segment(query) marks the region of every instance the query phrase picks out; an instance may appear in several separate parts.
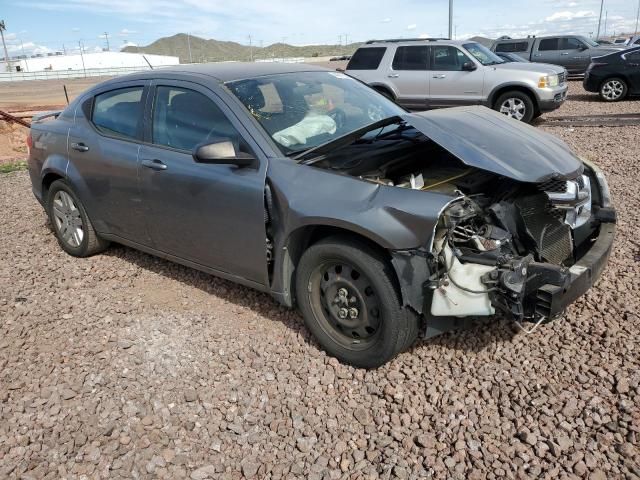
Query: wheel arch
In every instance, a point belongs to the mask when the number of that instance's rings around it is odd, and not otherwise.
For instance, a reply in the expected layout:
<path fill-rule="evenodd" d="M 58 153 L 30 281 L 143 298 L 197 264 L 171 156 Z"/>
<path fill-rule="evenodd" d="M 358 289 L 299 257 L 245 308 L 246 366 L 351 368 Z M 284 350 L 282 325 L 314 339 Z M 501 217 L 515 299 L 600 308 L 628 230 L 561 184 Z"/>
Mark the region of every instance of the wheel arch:
<path fill-rule="evenodd" d="M 402 303 L 402 291 L 397 273 L 390 250 L 377 241 L 363 234 L 342 226 L 336 226 L 324 224 L 314 224 L 302 226 L 291 232 L 283 243 L 279 253 L 276 257 L 276 267 L 273 286 L 274 290 L 281 293 L 274 293 L 279 301 L 285 305 L 291 307 L 295 306 L 295 282 L 297 266 L 304 252 L 311 246 L 326 238 L 337 236 L 343 236 L 363 243 L 381 254 L 382 258 L 389 263 L 394 273 L 392 280 Z"/>
<path fill-rule="evenodd" d="M 41 183 L 42 193 L 42 200 L 44 204 L 46 204 L 49 190 L 52 183 L 57 180 L 65 180 L 66 178 L 61 172 L 57 171 L 48 171 L 43 175 Z"/>
<path fill-rule="evenodd" d="M 393 100 L 397 99 L 397 96 L 393 89 L 388 85 L 381 83 L 376 82 L 374 83 L 369 84 L 371 88 L 381 93 L 386 92 L 390 95 Z"/>
<path fill-rule="evenodd" d="M 505 93 L 512 91 L 517 91 L 525 94 L 529 96 L 533 102 L 536 109 L 539 109 L 539 99 L 537 95 L 533 89 L 529 86 L 524 84 L 517 83 L 513 84 L 502 85 L 495 88 L 490 94 L 488 98 L 488 105 L 491 109 L 495 107 L 495 103 L 499 97 Z"/>

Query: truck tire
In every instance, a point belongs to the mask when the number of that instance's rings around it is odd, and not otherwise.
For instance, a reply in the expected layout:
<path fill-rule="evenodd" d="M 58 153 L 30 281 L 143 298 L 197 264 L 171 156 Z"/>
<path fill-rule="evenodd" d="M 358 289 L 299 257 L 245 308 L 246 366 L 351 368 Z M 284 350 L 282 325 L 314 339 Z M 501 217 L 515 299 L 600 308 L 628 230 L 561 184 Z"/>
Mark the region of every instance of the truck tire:
<path fill-rule="evenodd" d="M 298 263 L 296 275 L 296 291 L 297 301 L 307 327 L 326 352 L 344 362 L 360 368 L 375 368 L 385 363 L 414 342 L 418 334 L 419 317 L 402 306 L 397 289 L 394 284 L 395 274 L 390 264 L 375 250 L 365 243 L 345 236 L 335 236 L 320 241 L 307 249 Z"/>
<path fill-rule="evenodd" d="M 529 95 L 521 91 L 515 90 L 511 91 L 508 91 L 499 96 L 493 107 L 496 111 L 515 119 L 526 123 L 530 123 L 534 117 L 535 111 L 536 109 L 533 101 Z"/>

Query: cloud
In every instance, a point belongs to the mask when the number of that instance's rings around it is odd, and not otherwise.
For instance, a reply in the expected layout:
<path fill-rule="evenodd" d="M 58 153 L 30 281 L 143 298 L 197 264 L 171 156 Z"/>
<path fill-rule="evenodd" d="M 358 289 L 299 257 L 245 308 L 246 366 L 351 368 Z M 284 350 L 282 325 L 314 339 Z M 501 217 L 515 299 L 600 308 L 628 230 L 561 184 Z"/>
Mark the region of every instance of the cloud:
<path fill-rule="evenodd" d="M 571 21 L 576 19 L 591 18 L 597 15 L 592 11 L 581 11 L 577 12 L 563 11 L 561 12 L 555 12 L 551 15 L 545 18 L 545 21 L 549 22 L 562 21 Z"/>
<path fill-rule="evenodd" d="M 382 18 L 381 23 L 389 23 L 391 22 L 391 18 L 388 17 L 383 19 Z"/>
<path fill-rule="evenodd" d="M 118 36 L 122 37 L 126 37 L 137 34 L 138 32 L 135 30 L 130 30 L 126 28 L 124 28 L 117 33 Z"/>
<path fill-rule="evenodd" d="M 406 27 L 407 30 L 415 30 L 417 27 L 417 25 L 415 24 L 411 24 Z"/>

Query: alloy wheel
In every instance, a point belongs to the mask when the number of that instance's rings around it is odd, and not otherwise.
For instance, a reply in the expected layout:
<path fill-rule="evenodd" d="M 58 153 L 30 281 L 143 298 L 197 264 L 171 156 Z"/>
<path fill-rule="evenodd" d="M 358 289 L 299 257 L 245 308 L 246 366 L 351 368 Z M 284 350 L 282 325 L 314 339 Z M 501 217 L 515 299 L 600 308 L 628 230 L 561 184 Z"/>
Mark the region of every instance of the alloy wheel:
<path fill-rule="evenodd" d="M 521 99 L 517 98 L 508 98 L 502 103 L 500 107 L 499 112 L 510 117 L 520 121 L 525 117 L 526 111 L 526 105 Z"/>
<path fill-rule="evenodd" d="M 610 80 L 605 83 L 602 87 L 601 92 L 603 97 L 607 100 L 613 101 L 620 99 L 624 92 L 624 85 L 618 80 Z"/>
<path fill-rule="evenodd" d="M 375 340 L 380 330 L 382 318 L 382 309 L 379 298 L 370 280 L 354 266 L 344 261 L 324 263 L 317 267 L 310 281 L 311 306 L 323 330 L 337 342 L 352 349 L 365 348 Z"/>
<path fill-rule="evenodd" d="M 80 246 L 84 237 L 84 228 L 80 212 L 71 195 L 62 190 L 60 190 L 55 193 L 52 206 L 52 212 L 56 228 L 61 239 L 69 246 L 75 248 Z"/>

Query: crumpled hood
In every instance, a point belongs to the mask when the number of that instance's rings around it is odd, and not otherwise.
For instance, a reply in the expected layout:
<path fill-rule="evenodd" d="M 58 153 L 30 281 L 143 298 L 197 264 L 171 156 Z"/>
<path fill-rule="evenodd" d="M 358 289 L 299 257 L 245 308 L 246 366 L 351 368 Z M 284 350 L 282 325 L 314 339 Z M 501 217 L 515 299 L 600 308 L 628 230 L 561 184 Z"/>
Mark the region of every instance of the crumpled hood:
<path fill-rule="evenodd" d="M 492 172 L 521 182 L 541 183 L 552 178 L 565 179 L 573 178 L 582 172 L 583 163 L 561 140 L 536 128 L 482 106 L 473 106 L 444 109 L 401 115 L 405 121 L 469 166 Z"/>

